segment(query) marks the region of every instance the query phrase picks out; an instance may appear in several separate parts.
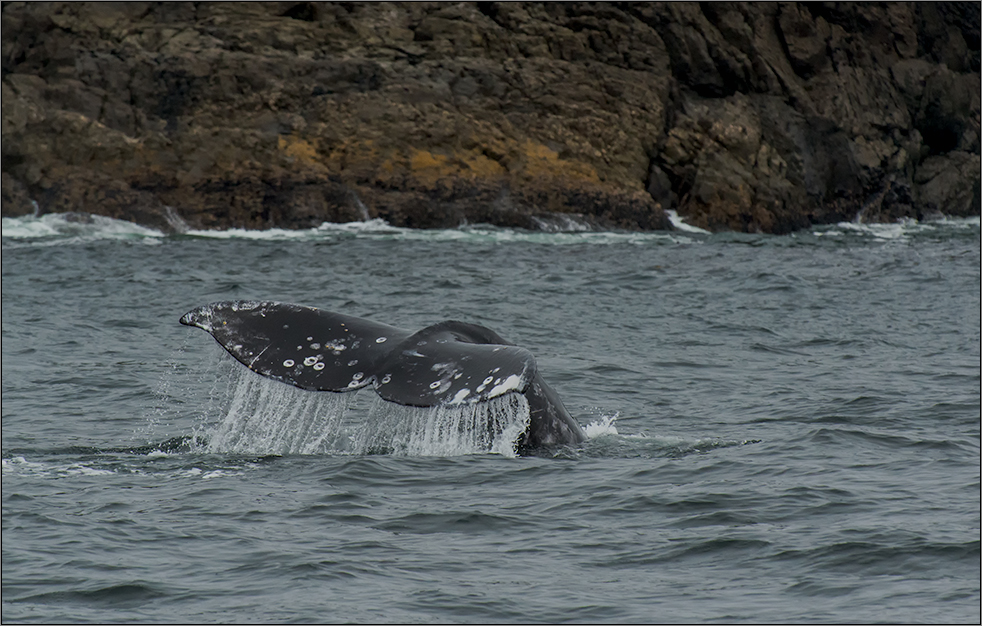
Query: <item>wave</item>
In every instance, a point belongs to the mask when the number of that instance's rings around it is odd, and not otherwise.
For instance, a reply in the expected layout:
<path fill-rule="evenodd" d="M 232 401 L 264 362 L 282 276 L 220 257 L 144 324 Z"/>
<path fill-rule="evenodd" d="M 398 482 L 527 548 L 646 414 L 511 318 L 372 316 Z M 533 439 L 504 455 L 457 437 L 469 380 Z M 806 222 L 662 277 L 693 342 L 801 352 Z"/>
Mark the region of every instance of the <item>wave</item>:
<path fill-rule="evenodd" d="M 238 240 L 264 242 L 311 242 L 332 241 L 353 238 L 381 240 L 490 243 L 525 243 L 549 245 L 591 244 L 598 245 L 621 244 L 670 244 L 695 242 L 681 233 L 648 231 L 644 232 L 591 230 L 572 220 L 552 223 L 541 231 L 501 227 L 485 224 L 466 224 L 455 228 L 435 229 L 416 229 L 393 226 L 381 218 L 343 223 L 325 222 L 315 228 L 299 229 L 272 228 L 261 230 L 235 228 L 218 230 L 188 229 L 169 235 L 157 230 L 125 221 L 94 215 L 75 213 L 59 213 L 40 216 L 26 216 L 2 219 L 2 236 L 6 247 L 64 245 L 104 240 L 119 240 L 137 243 L 157 244 L 168 238 L 216 240 Z"/>
<path fill-rule="evenodd" d="M 146 451 L 142 452 L 122 452 L 115 450 L 98 450 L 87 454 L 77 455 L 40 450 L 29 450 L 20 455 L 5 456 L 0 462 L 3 477 L 14 476 L 53 480 L 81 477 L 89 478 L 126 477 L 145 475 L 206 480 L 221 477 L 237 475 L 259 466 L 260 460 L 254 457 L 246 458 L 189 455 L 185 452 Z"/>
<path fill-rule="evenodd" d="M 599 231 L 574 228 L 567 230 L 546 229 L 542 230 L 529 230 L 501 227 L 485 224 L 471 224 L 445 229 L 416 229 L 392 226 L 384 220 L 377 218 L 362 222 L 334 223 L 326 222 L 315 228 L 295 230 L 273 228 L 265 230 L 230 229 L 226 230 L 189 230 L 184 236 L 211 239 L 238 239 L 262 241 L 321 241 L 355 237 L 367 239 L 409 241 L 489 243 L 526 243 L 550 245 L 589 244 L 603 245 L 621 243 L 635 244 L 662 243 L 691 243 L 691 240 L 676 233 L 662 232 Z"/>
<path fill-rule="evenodd" d="M 843 222 L 833 225 L 816 227 L 811 230 L 811 234 L 817 237 L 836 238 L 862 238 L 883 241 L 904 241 L 913 237 L 978 232 L 980 227 L 980 216 L 964 218 L 943 218 L 935 220 L 918 221 L 911 219 L 905 219 L 890 223 L 869 223 Z"/>
<path fill-rule="evenodd" d="M 5 247 L 67 245 L 105 240 L 155 245 L 168 238 L 228 240 L 320 242 L 351 238 L 412 241 L 492 243 L 524 243 L 546 245 L 600 245 L 623 244 L 646 245 L 698 244 L 713 240 L 760 245 L 770 242 L 780 245 L 831 242 L 880 242 L 903 241 L 918 237 L 978 236 L 980 217 L 948 218 L 930 221 L 905 220 L 893 223 L 871 224 L 844 222 L 781 236 L 737 233 L 713 233 L 685 223 L 675 211 L 668 211 L 669 217 L 676 231 L 633 231 L 595 230 L 571 219 L 551 222 L 541 230 L 528 230 L 480 224 L 469 224 L 443 229 L 416 229 L 393 226 L 381 218 L 345 223 L 325 222 L 315 228 L 295 229 L 272 228 L 261 230 L 235 228 L 218 230 L 183 229 L 178 233 L 168 235 L 158 230 L 122 220 L 82 213 L 55 213 L 38 216 L 2 217 L 2 235 Z"/>
<path fill-rule="evenodd" d="M 119 240 L 138 243 L 159 244 L 166 236 L 163 232 L 127 221 L 84 213 L 53 213 L 40 216 L 2 217 L 2 235 L 5 245 L 10 245 L 10 240 L 37 245 L 54 245 L 84 243 L 100 240 Z"/>

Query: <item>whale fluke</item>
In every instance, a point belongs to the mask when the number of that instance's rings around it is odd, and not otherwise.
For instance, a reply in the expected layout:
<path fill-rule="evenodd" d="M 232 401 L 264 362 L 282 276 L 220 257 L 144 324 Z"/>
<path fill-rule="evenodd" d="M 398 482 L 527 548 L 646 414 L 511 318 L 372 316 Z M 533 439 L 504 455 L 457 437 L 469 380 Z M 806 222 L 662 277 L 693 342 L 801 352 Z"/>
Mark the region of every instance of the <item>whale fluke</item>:
<path fill-rule="evenodd" d="M 199 307 L 182 316 L 180 323 L 207 331 L 238 361 L 260 375 L 307 390 L 343 393 L 371 386 L 384 400 L 408 406 L 430 407 L 480 403 L 510 392 L 524 394 L 530 405 L 530 425 L 518 442 L 519 451 L 546 445 L 580 443 L 586 436 L 564 407 L 557 394 L 539 377 L 534 357 L 528 350 L 514 345 L 483 326 L 455 321 L 443 321 L 413 333 L 393 326 L 295 304 L 263 301 L 224 301 Z"/>

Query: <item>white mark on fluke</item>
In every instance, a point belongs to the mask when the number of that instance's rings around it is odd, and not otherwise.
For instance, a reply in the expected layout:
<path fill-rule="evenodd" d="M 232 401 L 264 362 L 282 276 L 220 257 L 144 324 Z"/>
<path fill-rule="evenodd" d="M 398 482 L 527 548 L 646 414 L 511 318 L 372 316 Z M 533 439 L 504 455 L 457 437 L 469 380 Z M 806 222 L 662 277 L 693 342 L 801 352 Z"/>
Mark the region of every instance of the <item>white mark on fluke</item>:
<path fill-rule="evenodd" d="M 488 393 L 488 398 L 493 398 L 508 392 L 519 389 L 521 387 L 522 379 L 517 375 L 509 375 L 503 382 L 499 379 L 495 381 L 496 386 Z"/>
<path fill-rule="evenodd" d="M 464 400 L 470 393 L 470 389 L 464 388 L 460 389 L 450 401 L 449 404 L 458 404 L 464 401 Z"/>

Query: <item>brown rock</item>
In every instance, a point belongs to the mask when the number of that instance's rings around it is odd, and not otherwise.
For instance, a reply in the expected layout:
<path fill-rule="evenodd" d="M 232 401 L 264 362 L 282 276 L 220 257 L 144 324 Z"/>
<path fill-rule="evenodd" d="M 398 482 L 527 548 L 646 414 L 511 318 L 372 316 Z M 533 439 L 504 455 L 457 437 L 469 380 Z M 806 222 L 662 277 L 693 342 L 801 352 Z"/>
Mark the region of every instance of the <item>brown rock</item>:
<path fill-rule="evenodd" d="M 399 226 L 443 227 L 482 221 L 531 228 L 565 223 L 549 216 L 563 214 L 599 227 L 669 228 L 663 209 L 672 208 L 703 228 L 783 232 L 822 222 L 855 218 L 887 220 L 977 207 L 936 188 L 971 189 L 976 180 L 962 155 L 979 155 L 979 22 L 977 5 L 657 3 L 631 4 L 527 3 L 10 3 L 3 4 L 3 215 L 21 213 L 36 200 L 40 211 L 89 211 L 174 229 L 176 215 L 194 227 L 310 227 L 322 222 L 382 217 Z M 929 175 L 941 163 L 958 163 L 949 173 Z"/>
<path fill-rule="evenodd" d="M 982 196 L 980 189 L 980 174 L 982 163 L 978 154 L 955 151 L 947 154 L 929 157 L 921 163 L 915 176 L 915 180 L 918 184 L 918 196 L 926 214 L 944 214 L 956 216 L 966 216 L 979 215 Z"/>

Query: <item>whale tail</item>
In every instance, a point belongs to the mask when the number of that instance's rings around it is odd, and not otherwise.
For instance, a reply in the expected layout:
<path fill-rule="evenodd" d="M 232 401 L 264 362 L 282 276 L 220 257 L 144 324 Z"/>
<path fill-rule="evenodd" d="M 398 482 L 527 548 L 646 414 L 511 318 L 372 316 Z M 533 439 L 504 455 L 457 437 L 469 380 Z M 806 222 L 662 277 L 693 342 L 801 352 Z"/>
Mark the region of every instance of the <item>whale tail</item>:
<path fill-rule="evenodd" d="M 528 350 L 514 345 L 483 326 L 455 321 L 440 322 L 414 333 L 388 325 L 299 305 L 260 301 L 224 301 L 196 308 L 183 316 L 179 322 L 208 331 L 236 360 L 260 375 L 307 390 L 343 393 L 371 386 L 383 400 L 412 407 L 448 407 L 474 405 L 511 393 L 522 394 L 528 402 L 529 424 L 516 441 L 517 450 L 521 455 L 543 446 L 581 443 L 587 436 L 565 408 L 557 393 L 539 375 L 534 357 Z"/>
<path fill-rule="evenodd" d="M 414 333 L 388 325 L 299 305 L 256 301 L 227 301 L 196 308 L 182 317 L 180 323 L 206 330 L 237 360 L 256 373 L 306 390 L 346 392 L 370 386 L 385 400 L 409 406 L 424 407 L 483 402 L 509 392 L 525 393 L 536 374 L 535 359 L 528 350 L 510 344 L 488 329 L 477 325 L 451 321 L 438 323 Z"/>

